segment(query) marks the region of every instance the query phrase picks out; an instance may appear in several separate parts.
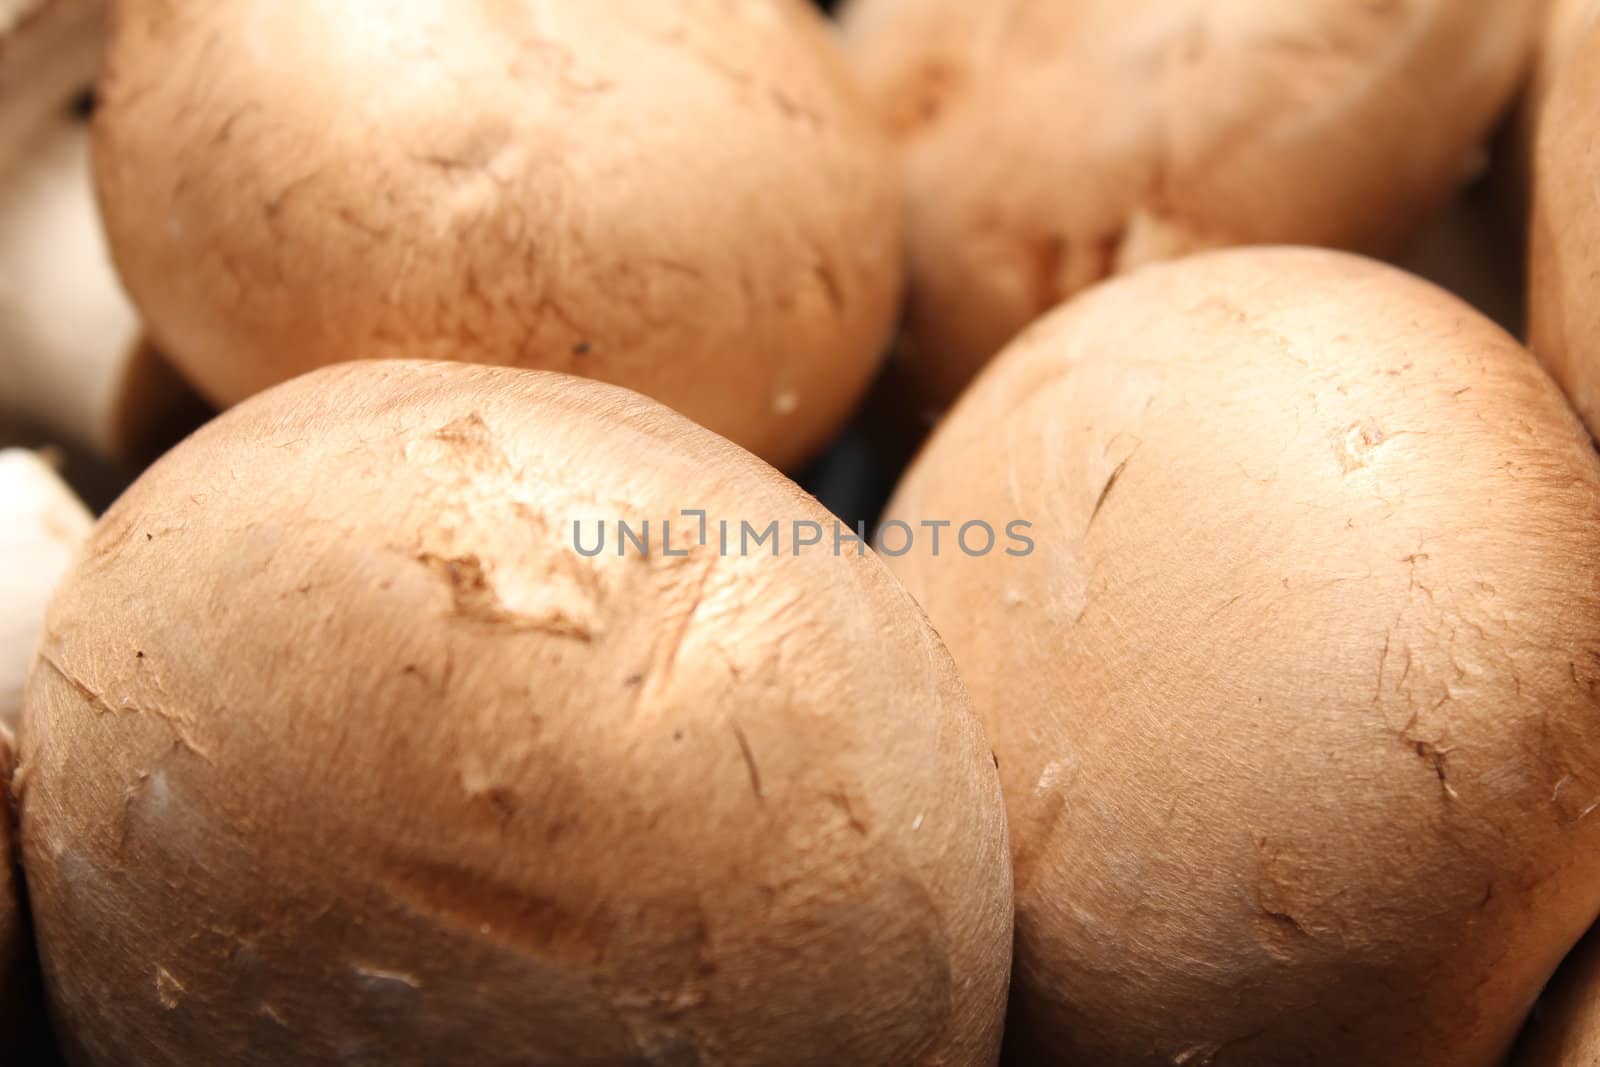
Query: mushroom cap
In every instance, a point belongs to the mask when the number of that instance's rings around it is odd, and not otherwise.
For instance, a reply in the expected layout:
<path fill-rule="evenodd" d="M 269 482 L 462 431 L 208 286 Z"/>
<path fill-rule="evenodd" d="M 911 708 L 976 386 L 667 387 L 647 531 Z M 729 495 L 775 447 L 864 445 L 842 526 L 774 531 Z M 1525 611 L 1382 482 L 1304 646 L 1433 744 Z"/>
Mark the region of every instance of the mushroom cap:
<path fill-rule="evenodd" d="M 1532 97 L 1540 98 L 1549 87 L 1548 80 L 1569 61 L 1582 39 L 1600 17 L 1600 3 L 1595 0 L 1548 0 L 1548 12 L 1545 19 L 1536 58 L 1533 87 L 1528 91 Z"/>
<path fill-rule="evenodd" d="M 925 546 L 891 563 L 950 647 L 998 755 L 1016 857 L 1017 965 L 1008 1041 L 1068 1063 L 1408 1064 L 1417 1067 L 1487 1067 L 1498 1062 L 1542 984 L 1600 910 L 1600 539 L 1600 458 L 1548 377 L 1508 335 L 1454 297 L 1394 269 L 1334 251 L 1232 250 L 1150 267 L 1086 294 L 1030 329 L 983 374 L 942 425 L 890 503 L 890 518 L 1031 521 L 1032 554 L 932 558 Z"/>
<path fill-rule="evenodd" d="M 624 385 L 653 396 L 780 466 L 792 467 L 819 450 L 840 427 L 875 372 L 898 309 L 900 269 L 898 177 L 889 145 L 857 93 L 818 13 L 795 0 L 630 0 L 577 4 L 547 0 L 325 0 L 289 5 L 270 0 L 215 4 L 146 0 L 117 4 L 97 126 L 97 178 L 115 261 L 158 344 L 214 403 L 224 406 L 319 365 L 361 356 L 447 359 L 556 370 Z"/>
<path fill-rule="evenodd" d="M 843 13 L 847 53 L 905 153 L 910 287 L 905 358 L 929 402 L 943 407 L 1022 326 L 1089 284 L 1151 261 L 1223 245 L 1293 243 L 1392 253 L 1481 161 L 1481 146 L 1523 72 L 1542 0 L 1396 0 L 1392 2 L 1216 0 L 1045 0 L 982 4 L 951 0 L 853 0 Z"/>
<path fill-rule="evenodd" d="M 1545 15 L 1534 53 L 1534 58 L 1511 131 L 1503 146 L 1504 159 L 1496 164 L 1510 167 L 1510 180 L 1503 183 L 1502 199 L 1507 201 L 1507 210 L 1513 213 L 1514 231 L 1524 237 L 1532 198 L 1533 160 L 1540 117 L 1557 75 L 1570 59 L 1590 26 L 1600 15 L 1600 0 L 1543 0 Z"/>
<path fill-rule="evenodd" d="M 54 602 L 24 715 L 23 847 L 47 990 L 67 1050 L 82 1063 L 227 1064 L 907 1063 L 991 1064 L 997 1052 L 1009 971 L 1011 891 L 1003 811 L 993 759 L 947 655 L 913 602 L 872 555 L 818 549 L 719 553 L 717 522 L 830 522 L 816 501 L 738 448 L 635 393 L 566 376 L 460 364 L 360 362 L 323 370 L 267 392 L 216 419 L 156 463 L 107 513 Z M 652 526 L 651 550 L 583 556 L 599 521 Z M 702 547 L 683 508 L 705 508 L 710 534 Z"/>
<path fill-rule="evenodd" d="M 1600 434 L 1600 303 L 1594 299 L 1594 278 L 1600 270 L 1600 206 L 1594 193 L 1600 181 L 1600 28 L 1585 33 L 1553 79 L 1541 109 L 1535 149 L 1533 216 L 1530 231 L 1528 291 L 1530 337 L 1533 350 L 1569 396 L 1591 431 Z"/>

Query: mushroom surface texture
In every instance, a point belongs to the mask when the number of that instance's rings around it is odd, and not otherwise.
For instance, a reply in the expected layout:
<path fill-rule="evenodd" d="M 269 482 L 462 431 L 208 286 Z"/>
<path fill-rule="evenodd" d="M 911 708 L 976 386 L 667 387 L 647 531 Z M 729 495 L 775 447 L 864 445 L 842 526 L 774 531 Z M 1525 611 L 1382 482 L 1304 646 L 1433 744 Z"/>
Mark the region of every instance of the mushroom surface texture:
<path fill-rule="evenodd" d="M 1532 190 L 1533 161 L 1540 118 L 1557 77 L 1576 51 L 1583 37 L 1600 16 L 1600 0 L 1546 0 L 1546 13 L 1538 39 L 1531 70 L 1510 132 L 1500 146 L 1502 150 L 1495 165 L 1509 167 L 1509 180 L 1502 182 L 1502 210 L 1513 224 L 1509 232 L 1523 235 L 1525 245 Z"/>
<path fill-rule="evenodd" d="M 1600 1063 L 1600 934 L 1590 933 L 1562 964 L 1551 984 L 1542 994 L 1510 1062 L 1510 1067 L 1594 1067 Z"/>
<path fill-rule="evenodd" d="M 1600 19 L 1600 0 L 1550 0 L 1538 46 L 1527 95 L 1529 102 L 1536 110 L 1547 94 L 1555 78 L 1571 59 L 1582 39 Z"/>
<path fill-rule="evenodd" d="M 1484 159 L 1483 143 L 1524 73 L 1543 0 L 1294 0 L 1020 0 L 1006 4 L 958 0 L 854 0 L 843 8 L 846 51 L 905 155 L 910 291 L 905 343 L 900 354 L 921 403 L 943 406 L 1022 326 L 1094 281 L 1155 260 L 1222 245 L 1296 243 L 1392 254 Z"/>
<path fill-rule="evenodd" d="M 0 420 L 45 427 L 55 440 L 68 440 L 114 460 L 145 462 L 201 420 L 203 406 L 170 366 L 143 343 L 137 317 L 112 267 L 97 212 L 89 162 L 89 103 L 103 30 L 104 4 L 85 0 L 39 0 L 0 6 Z"/>
<path fill-rule="evenodd" d="M 809 496 L 749 454 L 636 393 L 567 376 L 465 364 L 367 361 L 316 371 L 228 411 L 162 458 L 106 513 L 53 603 L 23 717 L 22 845 L 47 992 L 66 1052 L 79 1064 L 825 1064 L 992 1064 L 998 1050 L 1010 964 L 1011 889 L 1003 806 L 992 755 L 946 652 L 912 600 L 871 553 L 792 545 L 832 520 Z M 720 521 L 774 535 L 749 551 L 721 550 Z"/>
<path fill-rule="evenodd" d="M 1018 529 L 1034 545 L 971 558 L 950 549 L 933 559 L 926 536 L 892 564 L 949 645 L 997 753 L 1016 857 L 1017 965 L 1007 1042 L 1035 1062 L 1100 1066 L 1176 1064 L 1487 1067 L 1502 1057 L 1538 990 L 1600 908 L 1600 458 L 1550 379 L 1511 337 L 1454 297 L 1397 270 L 1338 251 L 1247 248 L 1153 266 L 1089 292 L 1031 328 L 972 386 L 899 487 L 888 516 L 909 524 L 955 517 Z"/>
<path fill-rule="evenodd" d="M 819 451 L 843 425 L 877 369 L 898 313 L 901 273 L 898 176 L 891 147 L 853 83 L 821 14 L 796 0 L 306 0 L 142 0 L 116 3 L 96 131 L 96 176 L 115 261 L 158 344 L 213 402 L 225 406 L 301 372 L 358 355 L 457 360 L 555 370 L 624 385 L 654 397 L 782 467 L 792 468 Z"/>
<path fill-rule="evenodd" d="M 0 728 L 15 729 L 20 715 L 24 684 L 29 673 L 42 620 L 53 591 L 69 567 L 75 549 L 87 536 L 94 522 L 86 509 L 50 466 L 35 453 L 19 449 L 0 450 Z"/>
<path fill-rule="evenodd" d="M 1600 125 L 1600 30 L 1590 29 L 1555 76 L 1540 115 L 1534 161 L 1534 200 L 1530 239 L 1528 289 L 1530 334 L 1533 350 L 1565 390 L 1592 432 L 1600 433 L 1600 300 L 1596 300 L 1596 277 L 1600 275 Z"/>

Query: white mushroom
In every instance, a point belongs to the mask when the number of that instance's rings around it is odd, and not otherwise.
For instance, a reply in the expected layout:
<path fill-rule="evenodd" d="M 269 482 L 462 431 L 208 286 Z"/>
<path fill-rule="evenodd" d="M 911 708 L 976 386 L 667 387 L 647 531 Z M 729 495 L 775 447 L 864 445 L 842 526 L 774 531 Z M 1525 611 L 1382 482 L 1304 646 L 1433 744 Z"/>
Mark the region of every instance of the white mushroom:
<path fill-rule="evenodd" d="M 93 82 L 103 24 L 103 4 L 86 0 L 0 0 L 0 416 L 11 422 L 39 423 L 57 436 L 116 458 L 144 458 L 195 424 L 196 401 L 178 377 L 142 343 L 139 322 L 112 269 L 97 212 L 88 162 L 89 137 L 84 105 Z"/>
<path fill-rule="evenodd" d="M 0 603 L 5 607 L 0 613 L 0 731 L 15 728 L 20 711 L 23 685 L 32 661 L 40 624 L 53 589 L 68 567 L 75 549 L 85 539 L 93 523 L 90 513 L 41 457 L 23 449 L 0 450 Z"/>

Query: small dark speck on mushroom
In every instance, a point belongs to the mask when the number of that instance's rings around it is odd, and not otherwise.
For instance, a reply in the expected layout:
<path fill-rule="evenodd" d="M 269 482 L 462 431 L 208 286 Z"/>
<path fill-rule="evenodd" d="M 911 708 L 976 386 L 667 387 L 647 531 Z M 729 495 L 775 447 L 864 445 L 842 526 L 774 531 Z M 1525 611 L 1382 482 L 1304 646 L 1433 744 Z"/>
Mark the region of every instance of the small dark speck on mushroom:
<path fill-rule="evenodd" d="M 679 729 L 674 731 L 673 736 L 673 741 L 681 741 L 684 736 L 683 730 Z"/>
<path fill-rule="evenodd" d="M 640 685 L 643 680 L 643 675 L 639 673 L 635 673 L 628 676 L 624 679 L 624 687 L 634 687 Z"/>
<path fill-rule="evenodd" d="M 573 347 L 572 351 L 575 356 L 585 356 L 591 353 L 592 347 L 590 341 L 585 340 L 577 342 Z"/>
<path fill-rule="evenodd" d="M 142 659 L 145 657 L 145 653 L 141 650 L 136 650 L 136 659 Z"/>

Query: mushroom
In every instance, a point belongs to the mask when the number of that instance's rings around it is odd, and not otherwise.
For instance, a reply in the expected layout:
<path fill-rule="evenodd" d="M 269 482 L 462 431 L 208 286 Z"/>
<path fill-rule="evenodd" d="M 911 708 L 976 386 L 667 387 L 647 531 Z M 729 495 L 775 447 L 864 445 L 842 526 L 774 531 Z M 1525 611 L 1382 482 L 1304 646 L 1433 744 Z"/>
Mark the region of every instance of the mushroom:
<path fill-rule="evenodd" d="M 1569 60 L 1558 68 L 1540 112 L 1534 166 L 1534 196 L 1529 247 L 1528 306 L 1531 346 L 1565 391 L 1593 434 L 1600 434 L 1600 303 L 1595 300 L 1595 279 L 1600 272 L 1600 157 L 1600 28 L 1591 27 L 1578 41 Z"/>
<path fill-rule="evenodd" d="M 1525 93 L 1523 110 L 1519 117 L 1523 132 L 1524 161 L 1531 158 L 1534 132 L 1537 126 L 1539 114 L 1556 78 L 1575 54 L 1583 37 L 1600 18 L 1600 0 L 1549 0 L 1547 13 L 1539 39 L 1532 75 Z"/>
<path fill-rule="evenodd" d="M 1036 317 L 1092 283 L 1150 262 L 1225 244 L 1316 244 L 1392 255 L 1482 162 L 1485 139 L 1520 82 L 1542 0 L 1292 0 L 1020 0 L 1010 3 L 969 3 L 964 0 L 852 0 L 843 11 L 846 51 L 905 155 L 910 286 L 906 340 L 899 353 L 918 401 L 941 410 L 1007 341 Z"/>
<path fill-rule="evenodd" d="M 1392 268 L 1329 250 L 1244 248 L 1152 266 L 1088 292 L 1035 325 L 983 374 L 936 432 L 890 503 L 890 521 L 984 521 L 1002 540 L 986 555 L 981 528 L 950 530 L 941 554 L 926 534 L 889 561 L 948 643 L 998 754 L 1016 858 L 1017 960 L 1007 1041 L 1029 1063 L 1489 1066 L 1500 1063 L 1538 990 L 1600 911 L 1600 459 L 1556 387 L 1512 337 L 1447 293 Z"/>
<path fill-rule="evenodd" d="M 204 417 L 203 406 L 160 356 L 142 341 L 137 318 L 112 270 L 96 210 L 88 158 L 87 95 L 94 79 L 104 5 L 80 0 L 29 0 L 0 8 L 0 415 L 13 426 L 7 437 L 24 437 L 18 426 L 43 426 L 49 435 L 134 464 L 152 457 Z"/>
<path fill-rule="evenodd" d="M 33 1055 L 44 1056 L 41 1044 L 44 1040 L 35 961 L 21 891 L 15 834 L 15 814 L 12 804 L 13 738 L 22 704 L 23 684 L 30 669 L 47 603 L 75 548 L 87 534 L 92 522 L 87 512 L 42 459 L 29 451 L 0 449 L 0 612 L 0 1050 L 6 1050 L 6 1063 L 34 1064 Z"/>
<path fill-rule="evenodd" d="M 16 729 L 22 705 L 23 685 L 30 670 L 40 627 L 50 596 L 69 565 L 76 549 L 94 524 L 90 514 L 45 461 L 33 452 L 17 449 L 0 450 L 0 560 L 5 562 L 0 574 L 0 647 L 0 728 Z"/>
<path fill-rule="evenodd" d="M 1004 815 L 993 758 L 946 652 L 910 598 L 862 545 L 835 547 L 833 521 L 812 498 L 742 450 L 630 391 L 569 376 L 472 365 L 361 361 L 315 372 L 237 406 L 166 454 L 106 513 L 53 602 L 22 722 L 21 842 L 52 1016 L 73 1062 L 86 1065 L 677 1063 L 992 1065 L 998 1050 L 1010 963 L 1011 891 Z"/>
<path fill-rule="evenodd" d="M 821 15 L 796 0 L 615 0 L 606 4 L 542 0 L 368 0 L 304 4 L 144 0 L 118 3 L 95 129 L 98 185 L 116 265 L 158 344 L 209 399 L 223 407 L 311 368 L 356 357 L 426 357 L 556 370 L 624 385 L 656 398 L 784 468 L 817 453 L 841 426 L 876 371 L 897 311 L 901 275 L 897 176 L 890 149 L 852 85 Z"/>

